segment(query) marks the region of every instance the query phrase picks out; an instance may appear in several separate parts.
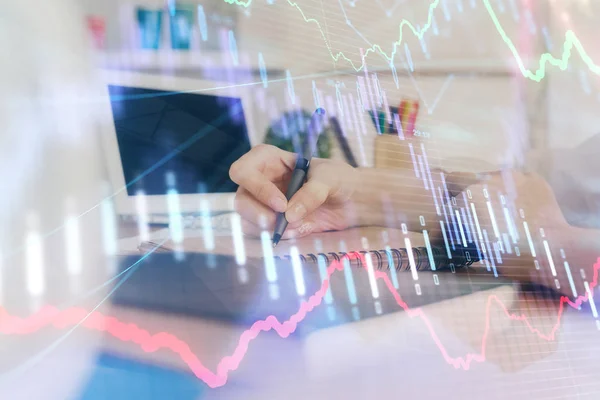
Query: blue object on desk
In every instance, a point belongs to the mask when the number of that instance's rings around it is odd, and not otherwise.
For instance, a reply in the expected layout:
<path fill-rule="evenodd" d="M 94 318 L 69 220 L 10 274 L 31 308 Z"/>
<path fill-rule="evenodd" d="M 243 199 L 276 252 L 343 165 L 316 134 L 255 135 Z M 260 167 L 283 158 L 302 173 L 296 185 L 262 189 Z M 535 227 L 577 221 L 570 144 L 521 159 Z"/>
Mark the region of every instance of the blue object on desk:
<path fill-rule="evenodd" d="M 159 399 L 198 400 L 208 387 L 193 375 L 131 360 L 103 353 L 98 357 L 97 366 L 78 400 L 119 400 L 142 399 L 148 400 Z"/>

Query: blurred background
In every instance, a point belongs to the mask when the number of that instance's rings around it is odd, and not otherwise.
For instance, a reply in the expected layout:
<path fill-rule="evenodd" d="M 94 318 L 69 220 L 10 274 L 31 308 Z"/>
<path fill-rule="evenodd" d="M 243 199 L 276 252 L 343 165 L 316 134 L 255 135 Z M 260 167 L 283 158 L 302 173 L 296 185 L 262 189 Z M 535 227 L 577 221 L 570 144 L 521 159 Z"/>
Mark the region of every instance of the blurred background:
<path fill-rule="evenodd" d="M 138 27 L 132 24 L 140 7 L 156 10 L 164 6 L 161 1 L 126 4 L 120 1 L 90 2 L 82 8 L 104 27 L 102 43 L 97 50 L 96 65 L 103 68 L 154 73 L 160 75 L 201 78 L 208 64 L 223 73 L 234 66 L 228 51 L 228 33 L 233 31 L 239 59 L 238 74 L 251 73 L 244 81 L 258 81 L 261 54 L 270 77 L 282 80 L 269 86 L 268 98 L 285 88 L 286 71 L 290 72 L 294 82 L 295 95 L 306 101 L 312 99 L 312 80 L 324 96 L 333 94 L 331 86 L 344 83 L 345 95 L 355 92 L 353 70 L 362 66 L 361 53 L 376 45 L 380 48 L 369 53 L 366 59 L 368 70 L 375 73 L 392 106 L 405 97 L 419 99 L 422 107 L 418 125 L 433 134 L 443 129 L 436 139 L 481 146 L 481 158 L 498 162 L 512 162 L 517 152 L 533 147 L 573 147 L 596 133 L 593 117 L 596 99 L 593 90 L 596 75 L 577 52 L 569 59 L 567 72 L 557 68 L 547 68 L 534 80 L 524 78 L 514 54 L 519 55 L 523 67 L 534 72 L 540 67 L 540 54 L 548 52 L 561 59 L 566 31 L 572 29 L 591 60 L 595 59 L 597 50 L 593 44 L 596 4 L 590 1 L 487 1 L 495 18 L 491 18 L 485 2 L 442 1 L 432 14 L 431 29 L 427 27 L 430 3 L 409 1 L 384 3 L 336 2 L 283 3 L 255 2 L 247 6 L 216 2 L 202 6 L 204 16 L 199 17 L 196 6 L 190 16 L 189 53 L 174 50 L 170 37 L 167 10 L 163 12 L 156 53 L 141 50 Z M 406 24 L 402 29 L 402 43 L 394 50 L 393 43 L 399 39 L 399 26 L 405 19 L 417 29 L 426 31 L 421 42 Z M 364 140 L 366 161 L 372 164 L 372 140 Z M 389 64 L 392 53 L 398 81 L 396 85 Z M 263 134 L 262 118 L 256 117 L 257 135 Z M 498 146 L 506 151 L 499 157 Z M 508 47 L 505 37 L 514 45 Z"/>

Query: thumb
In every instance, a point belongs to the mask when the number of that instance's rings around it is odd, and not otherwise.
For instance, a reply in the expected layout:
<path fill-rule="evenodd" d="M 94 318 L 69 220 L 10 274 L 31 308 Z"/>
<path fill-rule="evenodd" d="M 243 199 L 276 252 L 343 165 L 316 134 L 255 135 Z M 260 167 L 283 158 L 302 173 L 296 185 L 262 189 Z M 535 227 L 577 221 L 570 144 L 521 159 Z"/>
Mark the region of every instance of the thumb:
<path fill-rule="evenodd" d="M 317 180 L 309 180 L 306 184 L 302 186 L 298 192 L 289 200 L 287 209 L 285 216 L 289 223 L 293 223 L 299 221 L 307 215 L 313 212 L 325 202 L 329 196 L 330 192 L 330 186 Z"/>

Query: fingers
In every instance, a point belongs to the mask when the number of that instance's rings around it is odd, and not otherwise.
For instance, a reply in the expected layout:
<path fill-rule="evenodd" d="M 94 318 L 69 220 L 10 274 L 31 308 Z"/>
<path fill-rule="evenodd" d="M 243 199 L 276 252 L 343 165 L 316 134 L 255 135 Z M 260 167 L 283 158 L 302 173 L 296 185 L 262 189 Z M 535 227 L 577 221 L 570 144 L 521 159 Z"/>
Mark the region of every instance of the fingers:
<path fill-rule="evenodd" d="M 244 234 L 244 235 L 254 237 L 260 237 L 262 232 L 262 231 L 266 230 L 248 220 L 242 219 L 242 230 Z"/>
<path fill-rule="evenodd" d="M 235 195 L 234 206 L 235 211 L 245 220 L 247 220 L 258 226 L 265 228 L 274 226 L 276 214 L 273 210 L 254 198 L 248 191 L 241 187 L 240 187 Z"/>
<path fill-rule="evenodd" d="M 317 180 L 310 180 L 290 199 L 286 213 L 286 218 L 289 223 L 295 223 L 301 220 L 321 206 L 327 199 L 331 190 L 330 186 Z"/>
<path fill-rule="evenodd" d="M 318 159 L 314 160 L 313 170 L 320 167 L 324 169 L 323 174 L 318 174 L 319 180 L 311 177 L 288 202 L 283 193 L 285 188 L 286 174 L 292 173 L 296 160 L 296 155 L 276 148 L 272 146 L 257 146 L 233 164 L 230 170 L 231 179 L 239 185 L 235 201 L 235 208 L 244 221 L 244 232 L 249 235 L 258 236 L 265 230 L 272 231 L 276 218 L 276 212 L 285 212 L 286 218 L 289 223 L 283 238 L 299 237 L 307 235 L 319 229 L 320 222 L 316 220 L 313 213 L 326 202 L 330 195 L 336 195 L 340 188 L 340 176 L 345 175 L 344 171 L 324 164 L 320 164 Z"/>
<path fill-rule="evenodd" d="M 279 212 L 285 212 L 287 205 L 287 201 L 284 195 L 273 182 L 269 181 L 263 174 L 256 170 L 242 167 L 235 167 L 235 162 L 230 169 L 230 176 L 233 181 L 249 192 L 259 201 L 263 204 L 267 205 L 273 210 Z"/>
<path fill-rule="evenodd" d="M 250 193 L 239 187 L 234 202 L 235 211 L 242 217 L 242 222 L 243 232 L 247 235 L 258 237 L 264 231 L 271 233 L 274 227 L 277 214 L 254 198 Z M 315 230 L 316 224 L 308 218 L 289 223 L 283 238 L 289 238 L 303 236 Z"/>
<path fill-rule="evenodd" d="M 300 221 L 295 224 L 290 224 L 283 234 L 282 239 L 288 239 L 302 237 L 308 235 L 317 229 L 317 223 L 308 220 L 306 221 Z M 273 227 L 264 228 L 247 220 L 242 220 L 242 230 L 245 236 L 260 237 L 263 231 L 268 232 L 271 236 Z"/>
<path fill-rule="evenodd" d="M 279 149 L 273 146 L 263 145 L 258 145 L 231 165 L 229 173 L 232 180 L 241 187 L 253 195 L 258 201 L 268 206 L 273 210 L 279 212 L 284 212 L 287 207 L 287 201 L 283 193 L 272 181 L 276 176 L 283 176 L 295 162 L 295 158 L 294 154 Z M 267 176 L 264 171 L 270 171 Z"/>

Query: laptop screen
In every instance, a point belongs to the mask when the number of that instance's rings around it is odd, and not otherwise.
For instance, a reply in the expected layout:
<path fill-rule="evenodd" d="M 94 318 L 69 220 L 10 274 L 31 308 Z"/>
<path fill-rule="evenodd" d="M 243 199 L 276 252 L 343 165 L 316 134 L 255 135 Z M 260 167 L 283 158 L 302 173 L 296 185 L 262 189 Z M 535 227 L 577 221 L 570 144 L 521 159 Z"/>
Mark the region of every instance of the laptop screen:
<path fill-rule="evenodd" d="M 128 194 L 133 196 L 141 190 L 147 195 L 165 195 L 170 188 L 182 194 L 234 192 L 238 186 L 229 179 L 228 172 L 231 164 L 250 149 L 250 144 L 241 99 L 194 93 L 172 92 L 123 86 L 109 85 L 111 104 L 121 161 Z"/>

